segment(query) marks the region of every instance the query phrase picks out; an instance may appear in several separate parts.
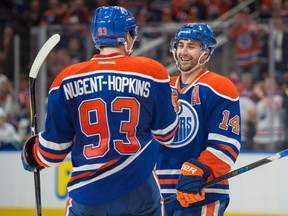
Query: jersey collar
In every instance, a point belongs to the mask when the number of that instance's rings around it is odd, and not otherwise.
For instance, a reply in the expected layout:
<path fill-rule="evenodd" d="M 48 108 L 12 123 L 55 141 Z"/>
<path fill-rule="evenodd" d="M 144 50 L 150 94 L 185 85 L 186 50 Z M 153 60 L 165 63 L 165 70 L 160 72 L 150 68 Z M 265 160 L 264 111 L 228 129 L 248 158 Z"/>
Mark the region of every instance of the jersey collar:
<path fill-rule="evenodd" d="M 176 82 L 176 86 L 179 91 L 180 88 L 180 92 L 183 93 L 191 86 L 197 83 L 198 80 L 207 73 L 210 72 L 206 69 L 208 68 L 203 68 L 201 72 L 188 84 L 187 84 L 182 90 L 180 86 L 181 78 L 181 73 Z"/>
<path fill-rule="evenodd" d="M 106 59 L 111 59 L 125 57 L 125 55 L 119 52 L 114 52 L 116 53 L 106 54 L 97 54 L 93 55 L 92 59 L 91 60 Z"/>

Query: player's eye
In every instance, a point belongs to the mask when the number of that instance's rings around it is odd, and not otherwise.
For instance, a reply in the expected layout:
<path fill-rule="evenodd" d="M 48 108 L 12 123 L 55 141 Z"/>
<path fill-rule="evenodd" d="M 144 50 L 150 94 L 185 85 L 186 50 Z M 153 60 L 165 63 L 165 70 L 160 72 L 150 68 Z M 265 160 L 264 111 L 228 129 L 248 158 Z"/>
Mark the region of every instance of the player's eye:
<path fill-rule="evenodd" d="M 183 48 L 184 46 L 184 44 L 182 43 L 177 43 L 177 48 Z"/>

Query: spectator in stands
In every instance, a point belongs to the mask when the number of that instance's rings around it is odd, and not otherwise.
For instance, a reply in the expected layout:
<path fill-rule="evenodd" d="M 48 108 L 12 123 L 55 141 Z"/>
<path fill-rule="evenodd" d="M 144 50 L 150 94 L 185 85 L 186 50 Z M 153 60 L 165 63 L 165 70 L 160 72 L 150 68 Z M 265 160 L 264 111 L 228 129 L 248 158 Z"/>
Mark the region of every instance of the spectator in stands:
<path fill-rule="evenodd" d="M 284 9 L 287 9 L 287 7 L 284 7 L 286 3 L 284 2 L 286 1 L 280 0 L 274 0 L 272 1 L 271 2 L 271 8 L 270 6 L 271 13 L 271 17 L 275 17 L 279 16 L 283 17 L 287 16 L 287 11 Z"/>
<path fill-rule="evenodd" d="M 141 9 L 146 5 L 147 7 L 146 1 L 140 0 L 118 0 L 119 7 L 120 6 L 126 8 L 128 10 L 129 8 L 129 11 L 133 14 L 138 14 Z M 108 5 L 108 2 L 107 1 L 107 5 L 103 5 L 106 6 Z"/>
<path fill-rule="evenodd" d="M 68 42 L 68 45 L 67 50 L 71 58 L 72 62 L 73 63 L 77 63 L 86 60 L 85 52 L 84 48 L 82 44 L 83 43 L 81 39 L 78 37 L 71 37 Z"/>
<path fill-rule="evenodd" d="M 171 10 L 172 16 L 175 21 L 179 21 L 178 17 L 180 16 L 182 6 L 184 2 L 184 0 L 172 0 L 171 5 Z"/>
<path fill-rule="evenodd" d="M 284 125 L 284 114 L 282 106 L 282 96 L 276 93 L 276 88 L 277 88 L 275 80 L 267 76 L 264 81 L 265 82 L 255 84 L 253 92 L 259 97 L 259 101 L 256 104 L 256 131 L 255 135 L 253 139 L 253 145 L 255 150 L 279 150 L 283 148 L 283 144 L 285 136 Z"/>
<path fill-rule="evenodd" d="M 48 57 L 47 61 L 49 62 L 48 71 L 48 86 L 50 86 L 57 75 L 58 75 L 59 71 L 63 70 L 66 67 L 73 63 L 71 56 L 66 47 L 61 47 L 61 48 L 53 50 Z M 48 93 L 48 88 L 47 91 Z"/>
<path fill-rule="evenodd" d="M 277 16 L 283 17 L 287 17 L 288 13 L 288 1 L 286 0 L 263 0 L 261 1 L 260 10 L 260 18 L 264 19 L 268 18 L 279 17 Z"/>
<path fill-rule="evenodd" d="M 239 89 L 240 111 L 241 112 L 242 138 L 241 137 L 242 143 L 241 150 L 251 150 L 252 148 L 253 138 L 255 134 L 255 122 L 256 108 L 256 104 L 252 97 L 252 87 L 253 89 L 252 80 L 253 82 L 252 77 L 250 74 L 243 74 L 241 77 L 240 81 L 241 85 L 241 89 Z"/>
<path fill-rule="evenodd" d="M 29 91 L 29 80 L 28 75 L 24 74 L 22 74 L 20 78 L 19 88 L 18 109 L 17 114 L 16 112 L 17 128 L 18 133 L 20 136 L 22 141 L 23 140 L 27 140 L 30 135 L 31 131 L 30 130 L 30 110 Z"/>
<path fill-rule="evenodd" d="M 196 22 L 201 20 L 199 13 L 199 9 L 197 8 L 198 7 L 193 5 L 187 9 L 183 15 L 185 15 L 182 18 L 181 22 Z"/>
<path fill-rule="evenodd" d="M 6 74 L 4 75 L 8 77 L 6 78 L 12 79 L 13 77 L 13 73 L 11 73 L 13 70 L 13 43 L 14 31 L 11 25 L 9 24 L 10 20 L 9 20 L 3 29 L 3 35 L 1 35 L 2 39 L 2 40 L 0 44 L 0 74 Z"/>
<path fill-rule="evenodd" d="M 42 15 L 42 11 L 41 4 L 40 0 L 31 0 L 28 9 L 24 11 L 23 16 L 28 26 L 39 26 L 41 22 Z"/>
<path fill-rule="evenodd" d="M 181 9 L 177 15 L 177 17 L 176 17 L 179 22 L 194 22 L 202 20 L 205 20 L 205 16 L 206 12 L 204 7 L 202 3 L 200 1 L 192 0 L 190 1 L 184 1 L 181 6 Z"/>
<path fill-rule="evenodd" d="M 229 0 L 206 0 L 205 3 L 206 9 L 207 7 L 206 16 L 206 20 L 213 20 L 217 18 L 222 15 L 230 9 L 231 9 L 233 5 L 233 1 Z"/>
<path fill-rule="evenodd" d="M 252 95 L 253 83 L 253 78 L 251 74 L 242 74 L 240 79 L 241 79 L 242 88 L 241 91 L 241 95 L 243 95 L 250 98 L 251 99 L 252 99 Z"/>
<path fill-rule="evenodd" d="M 288 0 L 283 0 L 282 6 L 283 10 L 283 14 L 282 12 L 281 16 L 287 18 L 288 16 Z"/>
<path fill-rule="evenodd" d="M 21 141 L 22 141 L 20 136 L 17 132 L 14 126 L 8 122 L 7 121 L 6 117 L 7 117 L 5 110 L 1 107 L 0 108 L 0 148 L 1 150 L 8 149 L 20 149 L 21 147 Z"/>
<path fill-rule="evenodd" d="M 49 0 L 48 3 L 48 8 L 45 10 L 44 11 L 41 22 L 42 26 L 43 25 L 62 24 L 63 21 L 67 11 L 67 6 L 65 3 L 58 0 Z"/>
<path fill-rule="evenodd" d="M 14 113 L 16 104 L 15 101 L 15 94 L 12 87 L 12 83 L 8 79 L 6 75 L 0 74 L 0 108 L 1 106 L 4 110 L 6 114 L 8 121 L 12 121 L 12 120 Z"/>
<path fill-rule="evenodd" d="M 256 106 L 255 102 L 250 98 L 251 94 L 249 90 L 250 75 L 245 75 L 240 78 L 238 73 L 234 72 L 231 72 L 228 77 L 234 84 L 236 87 L 239 94 L 240 107 L 241 119 L 241 151 L 246 150 L 252 150 L 253 136 L 254 138 L 255 132 L 255 110 Z M 244 83 L 247 82 L 249 83 Z"/>
<path fill-rule="evenodd" d="M 164 24 L 175 24 L 174 20 L 173 19 L 172 12 L 170 8 L 164 8 L 161 12 L 161 23 Z"/>
<path fill-rule="evenodd" d="M 234 22 L 232 26 L 229 30 L 229 36 L 234 46 L 234 54 L 237 68 L 237 72 L 240 74 L 247 73 L 251 73 L 253 76 L 253 80 L 254 82 L 260 79 L 260 67 L 259 60 L 260 54 L 259 33 L 258 24 L 251 20 L 249 16 L 249 10 L 250 9 L 246 8 L 242 10 L 237 14 L 236 14 Z"/>
<path fill-rule="evenodd" d="M 267 70 L 269 62 L 269 58 L 270 59 L 274 60 L 275 64 L 274 65 L 276 73 L 277 79 L 277 81 L 281 81 L 283 76 L 284 70 L 285 72 L 288 68 L 288 35 L 287 26 L 285 26 L 284 22 L 282 17 L 275 17 L 272 21 L 273 28 L 272 26 L 272 32 L 270 24 L 269 25 L 266 29 L 265 36 L 267 36 L 263 39 L 264 43 L 262 51 L 263 53 L 264 61 L 263 66 L 263 70 Z"/>
<path fill-rule="evenodd" d="M 282 106 L 284 110 L 284 117 L 285 135 L 284 148 L 288 148 L 288 70 L 286 70 L 283 75 L 282 86 L 283 91 L 282 93 L 283 99 Z"/>
<path fill-rule="evenodd" d="M 68 5 L 67 12 L 64 18 L 64 22 L 68 21 L 69 24 L 69 20 L 74 19 L 78 20 L 77 21 L 77 23 L 88 23 L 90 22 L 89 11 L 87 5 L 86 5 L 84 0 L 73 0 L 75 1 L 70 1 Z"/>

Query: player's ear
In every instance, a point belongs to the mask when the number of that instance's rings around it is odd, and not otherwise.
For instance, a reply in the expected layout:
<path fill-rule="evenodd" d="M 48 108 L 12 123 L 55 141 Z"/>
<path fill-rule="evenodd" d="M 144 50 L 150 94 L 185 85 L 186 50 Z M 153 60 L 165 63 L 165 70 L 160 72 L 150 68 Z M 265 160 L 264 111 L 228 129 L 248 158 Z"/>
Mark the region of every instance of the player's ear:
<path fill-rule="evenodd" d="M 207 61 L 208 57 L 209 58 L 210 51 L 209 47 L 205 52 L 204 50 L 204 55 L 202 57 L 200 61 L 200 63 L 205 63 L 203 62 Z"/>

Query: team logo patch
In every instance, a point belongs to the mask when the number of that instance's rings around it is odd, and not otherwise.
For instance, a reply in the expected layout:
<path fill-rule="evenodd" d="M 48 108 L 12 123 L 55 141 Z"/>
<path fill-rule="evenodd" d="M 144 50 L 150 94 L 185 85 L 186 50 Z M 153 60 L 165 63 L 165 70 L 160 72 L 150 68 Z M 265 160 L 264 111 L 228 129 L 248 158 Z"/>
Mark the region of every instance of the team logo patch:
<path fill-rule="evenodd" d="M 181 105 L 179 113 L 178 112 L 179 118 L 179 128 L 174 139 L 173 143 L 166 147 L 175 148 L 179 148 L 183 146 L 188 145 L 195 137 L 198 131 L 199 127 L 199 123 L 198 116 L 196 111 L 192 106 L 192 105 L 185 101 L 180 99 Z"/>

